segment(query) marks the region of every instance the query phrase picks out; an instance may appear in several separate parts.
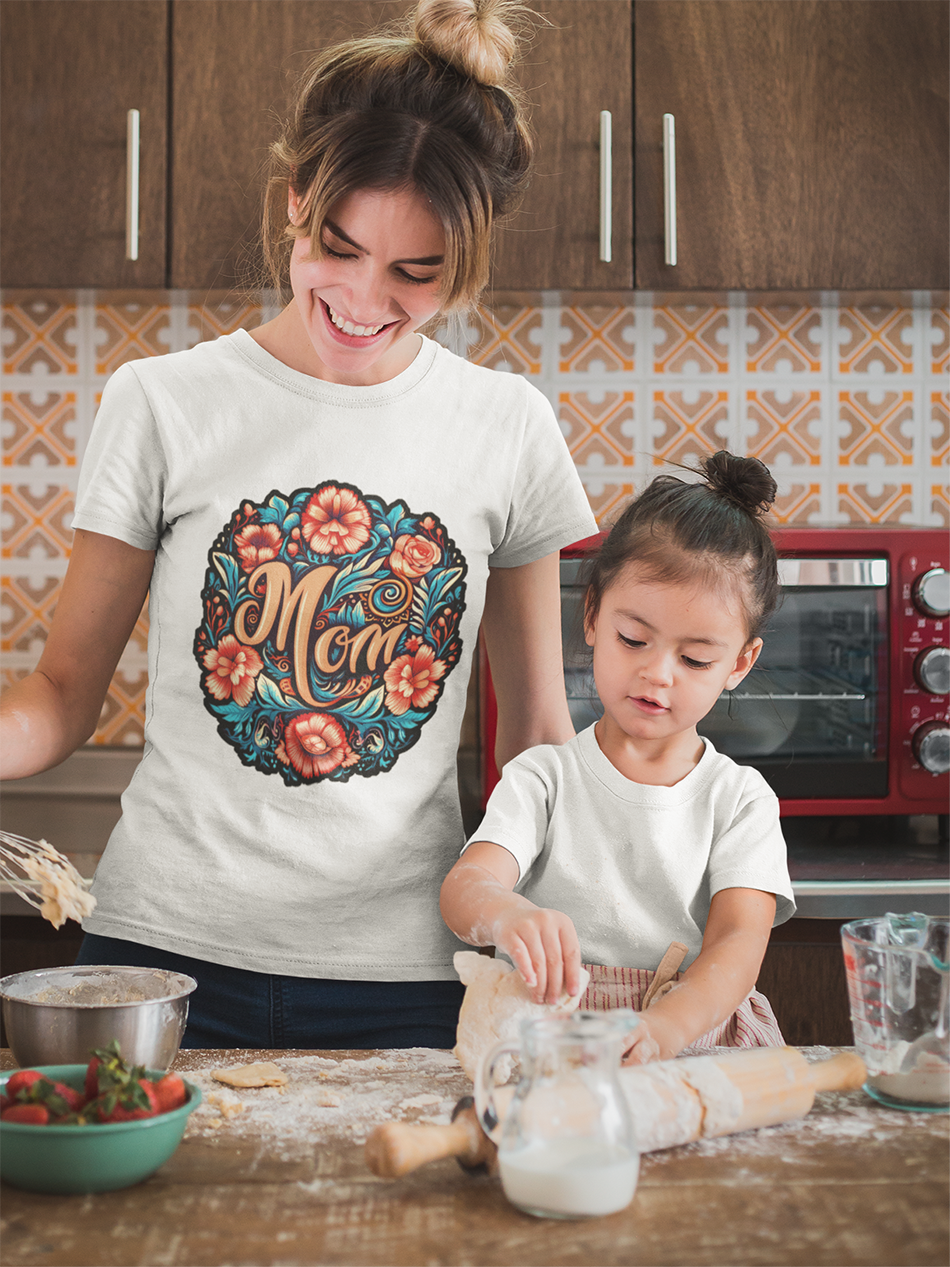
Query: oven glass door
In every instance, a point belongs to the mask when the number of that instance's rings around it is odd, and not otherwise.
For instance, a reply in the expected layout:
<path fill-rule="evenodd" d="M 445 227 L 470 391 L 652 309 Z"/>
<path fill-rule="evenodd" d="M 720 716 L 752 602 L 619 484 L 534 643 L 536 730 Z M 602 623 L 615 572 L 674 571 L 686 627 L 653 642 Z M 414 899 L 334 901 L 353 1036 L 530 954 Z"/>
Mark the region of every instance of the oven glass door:
<path fill-rule="evenodd" d="M 697 729 L 731 758 L 758 768 L 781 798 L 825 798 L 884 797 L 887 793 L 887 559 L 781 559 L 782 597 L 755 667 L 734 692 L 724 694 Z M 562 561 L 562 631 L 565 641 L 565 673 L 572 716 L 577 729 L 590 724 L 602 711 L 594 687 L 579 620 L 583 591 L 578 560 Z"/>

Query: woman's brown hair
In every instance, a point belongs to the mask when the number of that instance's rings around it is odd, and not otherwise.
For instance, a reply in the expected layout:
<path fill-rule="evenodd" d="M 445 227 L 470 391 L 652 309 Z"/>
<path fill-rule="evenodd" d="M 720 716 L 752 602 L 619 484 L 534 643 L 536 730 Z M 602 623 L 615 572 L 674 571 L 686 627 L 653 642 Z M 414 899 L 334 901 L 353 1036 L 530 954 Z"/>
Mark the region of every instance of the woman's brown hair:
<path fill-rule="evenodd" d="M 419 0 L 410 31 L 349 41 L 319 54 L 303 80 L 295 106 L 280 139 L 274 144 L 264 219 L 264 252 L 271 284 L 280 291 L 285 285 L 290 254 L 296 238 L 309 236 L 312 259 L 323 254 L 322 230 L 331 207 L 355 190 L 414 190 L 427 200 L 445 235 L 445 261 L 441 295 L 443 311 L 471 303 L 488 280 L 491 229 L 497 218 L 512 208 L 526 183 L 533 148 L 517 92 L 504 81 L 517 44 L 511 25 L 524 9 L 508 0 Z M 287 223 L 288 185 L 299 198 L 296 224 Z"/>

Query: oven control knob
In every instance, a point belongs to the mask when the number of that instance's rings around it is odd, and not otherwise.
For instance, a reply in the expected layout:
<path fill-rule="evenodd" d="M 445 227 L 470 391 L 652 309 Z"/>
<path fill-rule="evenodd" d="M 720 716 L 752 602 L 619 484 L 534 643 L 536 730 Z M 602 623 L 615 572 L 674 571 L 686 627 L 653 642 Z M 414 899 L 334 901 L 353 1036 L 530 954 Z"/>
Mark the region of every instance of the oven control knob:
<path fill-rule="evenodd" d="M 914 675 L 919 687 L 933 694 L 944 695 L 950 692 L 950 647 L 932 646 L 921 652 L 917 657 L 914 664 Z"/>
<path fill-rule="evenodd" d="M 946 774 L 950 768 L 950 728 L 946 723 L 934 721 L 922 725 L 913 733 L 912 744 L 914 754 L 921 767 L 933 774 Z"/>
<path fill-rule="evenodd" d="M 915 580 L 913 588 L 913 599 L 919 610 L 925 615 L 936 618 L 944 617 L 950 614 L 950 572 L 938 567 L 925 572 Z"/>

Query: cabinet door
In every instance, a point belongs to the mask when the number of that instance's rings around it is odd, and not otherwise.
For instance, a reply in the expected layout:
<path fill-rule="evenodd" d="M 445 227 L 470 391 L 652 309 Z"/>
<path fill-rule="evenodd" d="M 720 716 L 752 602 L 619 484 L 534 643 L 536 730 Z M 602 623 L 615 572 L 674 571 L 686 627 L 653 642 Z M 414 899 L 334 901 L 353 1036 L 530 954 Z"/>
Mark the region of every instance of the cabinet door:
<path fill-rule="evenodd" d="M 660 289 L 930 288 L 948 285 L 948 0 L 637 0 L 635 10 L 637 286 Z M 665 265 L 662 124 L 664 112 L 675 117 L 678 264 Z"/>
<path fill-rule="evenodd" d="M 0 267 L 6 287 L 151 287 L 163 285 L 165 266 L 165 174 L 167 95 L 167 2 L 163 0 L 4 0 L 0 7 L 0 46 L 3 210 Z M 140 111 L 139 258 L 127 261 L 127 113 Z"/>
<path fill-rule="evenodd" d="M 517 213 L 499 233 L 492 283 L 499 289 L 624 289 L 633 286 L 632 99 L 632 37 L 630 0 L 554 0 L 541 8 L 550 25 L 539 25 L 533 44 L 524 52 L 518 75 L 532 105 L 532 123 L 536 141 L 536 162 L 530 188 Z M 600 112 L 612 115 L 612 261 L 600 259 L 601 187 Z"/>
<path fill-rule="evenodd" d="M 269 146 L 275 138 L 298 79 L 315 52 L 328 44 L 363 33 L 401 17 L 412 5 L 401 0 L 200 0 L 172 0 L 172 71 L 170 285 L 183 288 L 224 288 L 255 283 L 260 264 L 259 237 Z"/>

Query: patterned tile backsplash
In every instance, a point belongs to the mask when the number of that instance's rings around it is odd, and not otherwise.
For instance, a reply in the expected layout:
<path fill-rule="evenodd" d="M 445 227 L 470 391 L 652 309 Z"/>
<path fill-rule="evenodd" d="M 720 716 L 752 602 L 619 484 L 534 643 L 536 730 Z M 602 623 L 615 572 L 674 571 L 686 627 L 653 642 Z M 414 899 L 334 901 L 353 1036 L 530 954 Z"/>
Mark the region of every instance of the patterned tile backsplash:
<path fill-rule="evenodd" d="M 899 522 L 950 526 L 948 463 L 950 449 L 950 316 L 945 295 L 918 292 L 869 297 L 627 294 L 593 297 L 547 292 L 531 296 L 499 296 L 492 306 L 446 321 L 435 333 L 442 342 L 483 365 L 528 376 L 550 399 L 598 520 L 603 524 L 668 461 L 690 464 L 700 455 L 723 447 L 763 459 L 780 486 L 774 515 L 782 523 Z M 39 658 L 65 571 L 78 469 L 105 382 L 125 361 L 182 349 L 240 327 L 251 328 L 272 312 L 266 306 L 222 293 L 5 292 L 3 299 L 2 668 L 1 686 L 26 675 Z M 115 676 L 93 742 L 106 745 L 142 745 L 146 680 L 147 617 L 143 612 Z"/>

